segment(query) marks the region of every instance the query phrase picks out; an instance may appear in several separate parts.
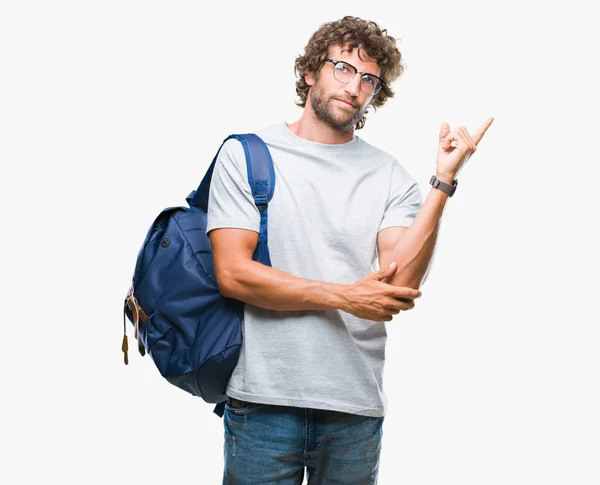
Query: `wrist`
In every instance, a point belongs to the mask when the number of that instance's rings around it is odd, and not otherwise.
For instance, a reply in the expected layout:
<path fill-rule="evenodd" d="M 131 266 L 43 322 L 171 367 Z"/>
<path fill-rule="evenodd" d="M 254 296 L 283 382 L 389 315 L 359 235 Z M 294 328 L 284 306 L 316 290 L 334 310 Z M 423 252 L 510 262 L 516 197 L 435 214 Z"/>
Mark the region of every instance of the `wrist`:
<path fill-rule="evenodd" d="M 336 309 L 346 311 L 348 300 L 346 296 L 346 292 L 349 286 L 345 284 L 324 283 L 322 288 L 323 292 L 322 294 L 324 299 L 323 303 L 330 309 Z"/>
<path fill-rule="evenodd" d="M 441 181 L 446 183 L 448 184 L 452 184 L 454 180 L 456 175 L 455 173 L 443 172 L 436 170 L 435 176 Z"/>
<path fill-rule="evenodd" d="M 456 188 L 458 184 L 458 180 L 452 180 L 452 183 L 449 183 L 442 180 L 434 175 L 431 178 L 429 182 L 433 188 L 438 190 L 446 194 L 450 197 L 455 193 Z"/>

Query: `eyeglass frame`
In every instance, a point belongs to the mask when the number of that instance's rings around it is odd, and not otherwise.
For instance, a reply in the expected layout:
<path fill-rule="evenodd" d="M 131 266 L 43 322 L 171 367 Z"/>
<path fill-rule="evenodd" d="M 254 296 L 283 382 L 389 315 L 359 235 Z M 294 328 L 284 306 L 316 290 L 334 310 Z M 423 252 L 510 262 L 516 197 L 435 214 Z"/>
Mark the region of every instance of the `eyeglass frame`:
<path fill-rule="evenodd" d="M 362 76 L 367 75 L 375 77 L 380 83 L 378 88 L 375 92 L 371 93 L 364 93 L 366 94 L 374 96 L 378 94 L 383 87 L 387 86 L 387 83 L 380 78 L 380 77 L 370 73 L 365 72 L 361 72 L 354 66 L 346 61 L 332 59 L 327 57 L 323 62 L 331 62 L 334 66 L 335 70 L 335 65 L 339 63 L 343 63 L 353 68 L 355 72 L 350 81 L 346 82 L 340 81 L 336 78 L 337 81 L 342 83 L 347 84 L 358 74 L 361 74 L 361 79 L 362 81 Z M 358 88 L 363 92 L 362 88 Z M 334 76 L 335 78 L 335 73 L 332 73 Z"/>

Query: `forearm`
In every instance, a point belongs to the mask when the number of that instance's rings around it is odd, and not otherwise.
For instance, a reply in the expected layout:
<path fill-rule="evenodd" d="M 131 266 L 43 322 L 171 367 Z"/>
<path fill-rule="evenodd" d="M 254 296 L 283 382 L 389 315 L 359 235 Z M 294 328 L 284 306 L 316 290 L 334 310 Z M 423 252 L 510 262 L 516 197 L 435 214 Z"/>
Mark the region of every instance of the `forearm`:
<path fill-rule="evenodd" d="M 303 310 L 320 310 L 343 309 L 344 305 L 343 293 L 346 285 L 329 283 L 308 279 L 293 276 L 287 273 L 251 260 L 244 262 L 226 277 L 226 285 L 220 286 L 222 294 L 265 309 L 290 311 Z"/>
<path fill-rule="evenodd" d="M 394 275 L 388 283 L 398 286 L 404 286 L 419 289 L 434 252 L 438 234 L 440 222 L 448 195 L 440 190 L 432 188 L 412 224 L 398 242 L 390 256 L 390 261 L 397 261 L 398 267 Z M 386 260 L 383 264 L 390 264 Z"/>

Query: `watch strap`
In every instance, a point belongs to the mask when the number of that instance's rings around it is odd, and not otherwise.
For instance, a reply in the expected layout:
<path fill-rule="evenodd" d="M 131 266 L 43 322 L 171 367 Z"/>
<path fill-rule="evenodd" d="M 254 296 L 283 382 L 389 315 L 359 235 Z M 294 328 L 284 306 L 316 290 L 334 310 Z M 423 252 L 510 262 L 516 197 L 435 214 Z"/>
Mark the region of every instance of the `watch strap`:
<path fill-rule="evenodd" d="M 456 189 L 458 182 L 455 178 L 452 184 L 446 183 L 440 180 L 433 174 L 429 182 L 433 187 L 442 191 L 449 195 L 451 198 Z"/>

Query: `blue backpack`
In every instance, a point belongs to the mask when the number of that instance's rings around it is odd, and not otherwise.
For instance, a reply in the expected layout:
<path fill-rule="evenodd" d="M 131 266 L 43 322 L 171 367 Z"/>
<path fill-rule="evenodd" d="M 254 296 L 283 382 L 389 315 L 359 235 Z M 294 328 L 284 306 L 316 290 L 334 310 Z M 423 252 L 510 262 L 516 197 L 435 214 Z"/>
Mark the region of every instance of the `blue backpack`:
<path fill-rule="evenodd" d="M 143 355 L 148 352 L 161 374 L 168 382 L 209 403 L 217 403 L 213 412 L 222 418 L 227 397 L 225 392 L 228 381 L 237 363 L 242 343 L 242 326 L 244 302 L 222 296 L 217 285 L 210 241 L 206 233 L 210 183 L 217 157 L 224 143 L 233 137 L 243 144 L 248 172 L 248 179 L 256 205 L 261 215 L 259 241 L 252 260 L 271 266 L 267 241 L 268 202 L 272 199 L 275 186 L 275 175 L 271 155 L 264 141 L 255 134 L 234 135 L 227 137 L 222 143 L 198 188 L 186 197 L 189 207 L 170 207 L 163 210 L 154 221 L 137 256 L 132 283 L 124 302 L 124 333 L 122 347 L 124 362 L 128 364 L 128 349 L 125 315 L 134 326 L 139 352 Z"/>

